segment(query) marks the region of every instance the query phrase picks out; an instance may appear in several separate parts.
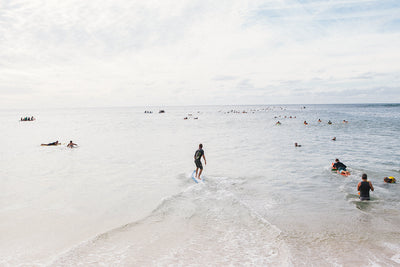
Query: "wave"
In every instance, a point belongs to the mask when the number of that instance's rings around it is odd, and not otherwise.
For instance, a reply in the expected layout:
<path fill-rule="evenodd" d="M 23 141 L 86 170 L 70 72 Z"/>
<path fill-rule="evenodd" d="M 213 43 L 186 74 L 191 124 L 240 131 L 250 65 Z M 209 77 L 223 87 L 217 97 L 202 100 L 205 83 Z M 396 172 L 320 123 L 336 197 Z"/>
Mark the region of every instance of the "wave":
<path fill-rule="evenodd" d="M 229 179 L 207 177 L 207 183 L 190 186 L 180 193 L 163 200 L 161 204 L 148 216 L 141 220 L 127 224 L 102 234 L 74 248 L 60 256 L 50 264 L 59 266 L 80 264 L 131 265 L 233 265 L 246 263 L 253 265 L 290 265 L 290 259 L 288 251 L 279 229 L 267 221 L 236 197 L 229 189 L 232 184 Z"/>

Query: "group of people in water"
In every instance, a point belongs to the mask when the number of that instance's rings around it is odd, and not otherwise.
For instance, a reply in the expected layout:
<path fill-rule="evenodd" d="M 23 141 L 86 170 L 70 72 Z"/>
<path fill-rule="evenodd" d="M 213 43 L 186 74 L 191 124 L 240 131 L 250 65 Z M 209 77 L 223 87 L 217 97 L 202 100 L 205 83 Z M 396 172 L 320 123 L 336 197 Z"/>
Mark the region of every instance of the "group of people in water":
<path fill-rule="evenodd" d="M 28 117 L 22 117 L 21 116 L 20 121 L 33 121 L 37 119 L 32 116 L 30 117 L 26 116 Z"/>
<path fill-rule="evenodd" d="M 57 146 L 62 144 L 57 140 L 57 141 L 45 144 L 41 144 L 41 146 Z M 21 116 L 20 121 L 33 121 L 37 119 L 32 116 L 30 117 L 26 116 L 28 117 L 22 117 Z M 72 148 L 78 146 L 77 144 L 73 143 L 72 139 L 67 145 L 67 147 Z"/>
<path fill-rule="evenodd" d="M 333 124 L 331 120 L 328 120 L 327 124 L 331 125 L 332 124 Z M 278 120 L 275 124 L 278 125 L 280 125 L 283 124 L 279 121 Z M 284 118 L 296 118 L 296 116 L 292 117 L 293 116 L 286 117 L 288 116 L 284 116 Z M 305 120 L 303 123 L 304 125 L 308 125 L 309 123 Z M 345 120 L 343 120 L 342 123 L 349 123 L 349 121 Z M 320 123 L 323 121 L 320 119 L 318 119 L 318 123 Z M 275 117 L 275 119 L 279 117 L 275 116 L 274 119 Z M 281 117 L 280 115 L 279 118 Z"/>
<path fill-rule="evenodd" d="M 370 196 L 369 193 L 370 191 L 374 191 L 374 188 L 371 182 L 367 180 L 367 174 L 363 173 L 365 174 L 362 174 L 362 181 L 359 182 L 357 186 L 357 191 L 359 191 L 359 196 L 360 200 L 370 200 Z M 341 162 L 340 163 L 339 159 L 335 159 L 335 161 L 332 165 L 332 170 L 344 176 L 349 176 L 351 172 L 347 171 L 347 166 Z M 396 179 L 394 177 L 390 176 L 388 177 L 384 177 L 384 182 L 387 183 L 395 183 Z M 295 147 L 301 147 L 301 145 L 296 142 L 294 144 Z M 349 123 L 349 121 L 343 119 L 342 123 L 345 124 Z M 331 120 L 328 120 L 327 124 L 331 125 L 332 124 L 333 124 Z M 305 120 L 303 123 L 304 125 L 308 125 L 309 123 Z M 277 120 L 276 125 L 280 125 L 282 124 L 279 120 L 278 122 Z M 335 141 L 336 141 L 336 137 L 334 137 L 330 140 Z M 318 119 L 318 123 L 320 123 L 323 121 L 320 119 Z M 273 117 L 277 119 L 277 116 Z M 291 115 L 290 118 L 294 118 Z M 284 117 L 287 118 L 287 116 Z"/>
<path fill-rule="evenodd" d="M 57 141 L 45 144 L 41 144 L 41 146 L 54 146 L 61 145 L 61 144 L 57 139 Z M 73 143 L 72 139 L 67 145 L 67 147 L 72 148 L 78 146 L 77 144 Z"/>
<path fill-rule="evenodd" d="M 361 178 L 363 179 L 358 183 L 357 188 L 358 193 L 359 191 L 359 196 L 360 200 L 370 200 L 370 191 L 374 191 L 374 188 L 371 182 L 367 180 L 367 174 L 363 173 Z M 335 159 L 335 163 L 332 164 L 332 170 L 336 170 L 339 174 L 346 176 L 350 175 L 350 172 L 347 171 L 347 166 L 341 162 L 340 163 L 339 159 Z M 395 183 L 396 181 L 395 177 L 389 176 L 391 177 L 384 177 L 384 182 L 387 183 Z"/>
<path fill-rule="evenodd" d="M 189 120 L 187 119 L 193 118 L 195 120 L 199 119 L 197 118 L 199 117 L 193 117 L 193 115 L 194 114 L 191 113 L 187 114 L 186 118 L 185 116 L 184 119 L 185 120 Z M 200 111 L 196 112 L 199 113 L 200 113 Z"/>
<path fill-rule="evenodd" d="M 367 178 L 367 174 L 363 173 L 361 178 L 362 180 L 358 183 L 357 188 L 358 193 L 359 191 L 359 199 L 362 201 L 366 200 L 370 200 L 370 191 L 374 191 L 374 188 L 371 182 Z M 194 155 L 194 162 L 196 166 L 195 177 L 201 181 L 201 175 L 203 170 L 203 166 L 201 160 L 203 158 L 206 165 L 206 160 L 202 144 L 200 144 Z M 332 169 L 345 176 L 351 175 L 349 171 L 347 171 L 347 166 L 341 162 L 337 157 L 332 165 Z M 384 180 L 387 183 L 395 183 L 397 180 L 393 177 L 385 177 Z M 294 146 L 300 146 L 296 142 Z"/>
<path fill-rule="evenodd" d="M 363 173 L 361 178 L 363 179 L 358 183 L 357 187 L 357 191 L 359 191 L 359 196 L 360 200 L 370 200 L 370 191 L 374 191 L 374 188 L 371 182 L 367 180 L 367 174 Z M 351 172 L 347 171 L 347 166 L 341 162 L 340 163 L 339 159 L 335 159 L 335 161 L 332 165 L 332 170 L 344 176 L 349 176 Z M 395 183 L 396 181 L 395 177 L 390 176 L 384 178 L 384 182 L 387 183 Z M 301 147 L 301 145 L 296 142 L 294 144 L 295 147 Z M 349 123 L 347 120 L 343 120 L 342 123 L 346 124 Z M 281 121 L 277 121 L 275 125 L 281 125 Z M 304 125 L 308 125 L 308 121 L 304 121 L 303 123 Z M 327 123 L 332 125 L 332 121 L 329 120 Z M 335 141 L 336 141 L 336 137 L 334 137 L 330 140 Z M 323 121 L 320 119 L 318 119 L 318 123 L 320 123 Z"/>
<path fill-rule="evenodd" d="M 145 110 L 144 113 L 147 114 L 153 114 L 153 111 L 151 111 Z M 159 110 L 158 114 L 159 113 L 165 113 L 165 110 Z"/>
<path fill-rule="evenodd" d="M 331 125 L 332 124 L 333 124 L 331 120 L 328 120 L 327 124 Z M 343 120 L 342 123 L 350 123 L 346 120 Z M 308 122 L 306 121 L 303 122 L 304 125 L 308 125 Z M 320 119 L 318 119 L 318 123 L 321 123 L 323 121 Z"/>

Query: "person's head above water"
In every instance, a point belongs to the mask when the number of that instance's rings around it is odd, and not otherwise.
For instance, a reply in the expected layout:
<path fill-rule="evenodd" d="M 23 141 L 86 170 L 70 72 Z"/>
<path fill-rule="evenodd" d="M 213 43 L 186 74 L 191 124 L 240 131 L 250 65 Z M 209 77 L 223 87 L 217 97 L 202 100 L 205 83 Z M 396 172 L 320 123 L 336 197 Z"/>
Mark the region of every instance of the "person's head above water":
<path fill-rule="evenodd" d="M 335 162 L 339 162 L 339 159 L 337 158 L 336 157 Z"/>
<path fill-rule="evenodd" d="M 393 177 L 392 176 L 388 177 L 384 177 L 384 182 L 387 183 L 395 183 L 396 181 L 397 180 Z"/>
<path fill-rule="evenodd" d="M 362 180 L 367 180 L 367 174 L 363 173 L 365 174 L 362 174 Z"/>
<path fill-rule="evenodd" d="M 204 147 L 203 146 L 202 144 L 199 144 L 199 147 L 200 149 Z"/>

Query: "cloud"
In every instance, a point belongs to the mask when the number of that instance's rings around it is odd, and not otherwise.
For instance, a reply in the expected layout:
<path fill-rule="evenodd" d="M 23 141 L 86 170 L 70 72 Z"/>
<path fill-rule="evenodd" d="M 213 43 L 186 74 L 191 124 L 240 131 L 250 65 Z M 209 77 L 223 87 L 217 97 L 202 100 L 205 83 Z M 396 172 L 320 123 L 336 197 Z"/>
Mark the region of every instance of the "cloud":
<path fill-rule="evenodd" d="M 218 104 L 264 102 L 268 103 L 279 102 L 288 103 L 311 100 L 306 95 L 322 95 L 315 101 L 328 103 L 332 101 L 331 97 L 322 98 L 323 91 L 330 92 L 335 91 L 346 92 L 350 102 L 363 102 L 367 99 L 355 94 L 361 90 L 373 87 L 392 88 L 399 82 L 400 60 L 400 28 L 395 26 L 400 22 L 400 3 L 393 0 L 383 2 L 378 0 L 323 1 L 314 0 L 250 1 L 235 0 L 229 1 L 154 1 L 132 1 L 114 0 L 86 1 L 70 0 L 55 2 L 41 0 L 11 1 L 0 0 L 0 105 L 5 107 L 17 104 L 24 106 L 66 106 L 64 97 L 71 97 L 67 105 L 80 106 Z M 400 94 L 385 91 L 378 97 L 384 101 L 400 101 Z M 20 92 L 13 97 L 10 93 L 11 89 Z M 300 101 L 297 95 L 305 95 Z"/>
<path fill-rule="evenodd" d="M 212 78 L 215 81 L 227 81 L 234 80 L 238 79 L 238 77 L 230 75 L 218 75 Z"/>

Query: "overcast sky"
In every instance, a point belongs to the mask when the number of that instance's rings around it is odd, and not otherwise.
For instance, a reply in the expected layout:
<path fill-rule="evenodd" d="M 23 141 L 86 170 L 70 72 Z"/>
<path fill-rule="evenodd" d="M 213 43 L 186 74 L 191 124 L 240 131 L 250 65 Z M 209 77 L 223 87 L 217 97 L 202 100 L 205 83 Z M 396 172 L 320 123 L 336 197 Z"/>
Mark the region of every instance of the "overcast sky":
<path fill-rule="evenodd" d="M 273 0 L 269 1 L 223 0 L 137 0 L 25 0 L 0 0 L 0 108 L 23 107 L 62 107 L 155 105 L 327 103 L 400 102 L 400 0 Z"/>

